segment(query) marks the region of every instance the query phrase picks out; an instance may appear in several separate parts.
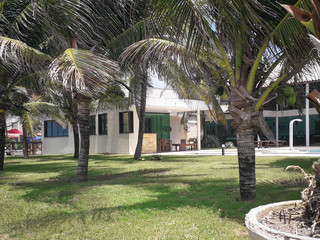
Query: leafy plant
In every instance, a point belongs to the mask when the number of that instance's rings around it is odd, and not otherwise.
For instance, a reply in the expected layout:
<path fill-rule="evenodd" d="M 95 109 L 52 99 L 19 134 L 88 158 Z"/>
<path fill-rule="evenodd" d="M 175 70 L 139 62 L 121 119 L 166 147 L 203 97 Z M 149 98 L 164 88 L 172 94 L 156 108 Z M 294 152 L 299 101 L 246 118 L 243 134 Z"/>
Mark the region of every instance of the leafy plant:
<path fill-rule="evenodd" d="M 215 135 L 209 135 L 201 141 L 202 148 L 216 148 L 221 147 L 221 142 L 219 138 Z"/>
<path fill-rule="evenodd" d="M 227 148 L 231 148 L 235 147 L 232 141 L 229 141 L 225 143 L 225 147 Z"/>

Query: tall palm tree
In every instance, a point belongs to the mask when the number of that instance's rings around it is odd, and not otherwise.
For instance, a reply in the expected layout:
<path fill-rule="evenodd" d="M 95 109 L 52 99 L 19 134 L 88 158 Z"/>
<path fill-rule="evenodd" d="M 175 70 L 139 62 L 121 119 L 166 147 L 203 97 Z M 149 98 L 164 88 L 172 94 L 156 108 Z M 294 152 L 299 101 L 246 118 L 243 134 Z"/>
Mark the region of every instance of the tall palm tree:
<path fill-rule="evenodd" d="M 111 52 L 114 59 L 118 59 L 125 48 L 135 42 L 145 38 L 148 33 L 148 22 L 147 20 L 152 12 L 148 4 L 148 0 L 127 0 L 119 2 L 118 1 L 117 14 L 123 30 L 118 32 L 118 34 L 107 46 L 109 51 Z M 142 154 L 143 137 L 145 130 L 145 114 L 148 88 L 151 86 L 149 76 L 149 69 L 147 64 L 141 66 L 133 64 L 127 64 L 124 61 L 121 65 L 122 69 L 130 75 L 130 98 L 132 102 L 136 107 L 139 121 L 138 138 L 134 155 L 134 159 L 139 159 Z"/>
<path fill-rule="evenodd" d="M 74 158 L 78 160 L 79 154 L 79 139 L 78 116 L 77 105 L 72 93 L 71 93 L 55 86 L 52 86 L 52 85 L 45 90 L 45 94 L 42 90 L 41 92 L 40 90 L 41 100 L 55 104 L 57 106 L 64 116 L 64 119 L 68 121 L 71 124 L 73 132 L 74 144 Z"/>
<path fill-rule="evenodd" d="M 237 139 L 240 187 L 241 200 L 254 200 L 256 195 L 255 157 L 254 138 L 256 129 L 261 129 L 268 138 L 275 140 L 263 118 L 262 111 L 263 105 L 276 97 L 277 91 L 288 81 L 303 69 L 309 69 L 314 66 L 311 62 L 319 62 L 319 58 L 312 50 L 312 45 L 305 41 L 308 33 L 278 5 L 269 1 L 240 0 L 224 1 L 220 0 L 202 1 L 172 0 L 164 1 L 150 1 L 155 10 L 154 22 L 159 32 L 152 37 L 138 42 L 132 45 L 124 52 L 123 57 L 130 61 L 134 61 L 138 58 L 153 63 L 160 76 L 175 65 L 184 71 L 194 83 L 205 88 L 212 99 L 214 98 L 213 94 L 219 92 L 226 96 L 229 106 L 228 110 L 232 116 Z M 283 2 L 309 7 L 309 2 L 288 0 Z"/>
<path fill-rule="evenodd" d="M 148 69 L 142 69 L 141 70 L 139 66 L 135 69 L 134 75 L 135 74 L 134 78 L 132 80 L 131 84 L 133 91 L 132 90 L 134 97 L 134 102 L 136 106 L 137 111 L 139 120 L 138 139 L 134 155 L 134 159 L 138 159 L 142 156 L 143 137 L 145 130 L 145 117 L 146 111 L 147 93 L 147 89 L 149 86 L 149 78 Z"/>
<path fill-rule="evenodd" d="M 29 66 L 33 71 L 37 71 L 34 63 L 38 63 L 40 56 L 44 56 L 51 61 L 46 62 L 42 65 L 50 72 L 46 76 L 50 78 L 55 82 L 64 86 L 67 90 L 71 92 L 77 103 L 81 139 L 81 143 L 78 164 L 78 168 L 77 181 L 86 181 L 88 177 L 89 137 L 89 105 L 91 100 L 99 97 L 99 92 L 105 91 L 108 85 L 113 83 L 111 78 L 118 70 L 117 64 L 104 56 L 93 52 L 95 50 L 101 48 L 108 39 L 106 35 L 106 31 L 101 20 L 105 20 L 108 24 L 108 32 L 111 36 L 114 30 L 112 21 L 106 21 L 106 19 L 112 19 L 114 11 L 111 6 L 114 6 L 114 1 L 110 0 L 102 1 L 78 1 L 68 0 L 46 1 L 30 1 L 21 24 L 28 29 L 29 19 L 33 21 L 37 20 L 40 29 L 42 42 L 36 49 L 26 45 L 20 41 L 10 38 L 1 37 L 0 43 L 2 51 L 0 54 L 1 59 L 5 61 L 10 61 L 16 65 Z M 35 29 L 34 36 L 40 37 L 36 33 L 38 29 Z"/>
<path fill-rule="evenodd" d="M 43 65 L 49 64 L 52 59 L 38 51 L 37 52 L 33 52 L 26 49 L 25 52 L 32 53 L 33 56 L 37 55 L 37 62 L 32 62 L 32 67 L 19 64 L 15 64 L 13 53 L 9 50 L 10 46 L 9 45 L 7 50 L 2 49 L 0 54 L 3 58 L 0 62 L 0 142 L 0 170 L 3 170 L 4 166 L 4 157 L 6 117 L 8 114 L 19 115 L 24 110 L 23 105 L 24 102 L 21 96 L 18 86 L 22 84 L 26 79 L 22 77 L 31 73 L 34 69 L 41 70 Z M 28 12 L 30 1 L 16 1 L 13 0 L 9 1 L 2 1 L 0 11 L 0 35 L 4 36 L 2 41 L 10 45 L 4 37 L 9 37 L 17 39 L 23 39 L 32 46 L 37 46 L 40 42 L 38 35 L 41 31 L 38 27 L 38 23 L 31 19 L 28 24 L 28 28 L 24 28 L 23 25 L 25 13 Z M 23 62 L 28 61 L 28 57 L 23 57 L 19 60 Z M 33 37 L 32 41 L 28 41 L 27 36 L 31 35 Z M 38 29 L 37 34 L 34 34 L 31 30 Z M 3 56 L 9 56 L 7 58 Z"/>
<path fill-rule="evenodd" d="M 92 100 L 99 98 L 99 93 L 106 91 L 108 86 L 113 83 L 112 78 L 118 73 L 119 69 L 117 63 L 108 59 L 104 56 L 87 51 L 71 48 L 73 49 L 67 49 L 64 54 L 54 60 L 49 67 L 50 71 L 49 76 L 57 83 L 62 83 L 64 87 L 73 93 L 77 104 L 78 116 L 78 121 L 80 132 L 80 136 L 81 140 L 80 145 L 80 149 L 78 163 L 77 180 L 81 182 L 88 180 L 89 137 L 89 130 L 90 104 Z"/>

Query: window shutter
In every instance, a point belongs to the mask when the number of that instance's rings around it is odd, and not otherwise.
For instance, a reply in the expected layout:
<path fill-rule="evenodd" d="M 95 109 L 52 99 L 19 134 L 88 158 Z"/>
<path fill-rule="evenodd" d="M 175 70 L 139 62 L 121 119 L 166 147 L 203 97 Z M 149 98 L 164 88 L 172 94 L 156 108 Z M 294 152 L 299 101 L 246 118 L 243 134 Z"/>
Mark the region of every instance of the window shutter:
<path fill-rule="evenodd" d="M 119 115 L 119 132 L 122 133 L 123 133 L 123 113 L 120 112 Z"/>
<path fill-rule="evenodd" d="M 133 125 L 134 127 L 133 122 L 133 112 L 131 112 L 133 111 L 129 112 L 129 132 L 131 133 L 135 132 L 134 131 Z"/>

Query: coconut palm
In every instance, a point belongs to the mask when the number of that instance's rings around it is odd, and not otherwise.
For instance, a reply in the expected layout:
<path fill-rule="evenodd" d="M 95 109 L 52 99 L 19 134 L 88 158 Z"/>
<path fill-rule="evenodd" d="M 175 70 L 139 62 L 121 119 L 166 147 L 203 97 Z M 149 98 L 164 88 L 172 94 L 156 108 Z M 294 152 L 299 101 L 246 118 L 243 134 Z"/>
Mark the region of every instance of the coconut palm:
<path fill-rule="evenodd" d="M 209 1 L 190 1 L 182 0 L 150 1 L 155 9 L 154 22 L 158 28 L 158 34 L 133 44 L 124 52 L 123 57 L 129 61 L 148 61 L 158 71 L 160 76 L 169 68 L 176 65 L 185 72 L 194 83 L 205 87 L 209 95 L 215 93 L 219 93 L 225 96 L 228 102 L 230 112 L 234 120 L 232 125 L 235 129 L 237 138 L 240 185 L 241 200 L 254 200 L 256 195 L 255 158 L 254 137 L 256 129 L 261 129 L 268 138 L 274 139 L 265 122 L 262 113 L 263 105 L 276 97 L 276 93 L 281 90 L 281 86 L 302 70 L 315 66 L 312 62 L 318 62 L 320 58 L 312 51 L 312 45 L 305 41 L 308 33 L 278 5 L 264 0 L 255 1 L 251 0 L 242 1 L 238 0 L 226 1 L 215 0 Z M 303 1 L 289 1 L 281 1 L 306 7 L 310 3 Z"/>
<path fill-rule="evenodd" d="M 43 65 L 49 72 L 46 76 L 67 89 L 76 100 L 78 109 L 81 140 L 79 159 L 77 181 L 86 181 L 87 177 L 89 146 L 89 104 L 91 100 L 99 97 L 99 92 L 106 91 L 108 85 L 113 83 L 111 78 L 118 70 L 117 64 L 104 56 L 93 52 L 100 49 L 108 39 L 107 33 L 111 35 L 115 32 L 113 27 L 118 20 L 112 21 L 114 1 L 76 1 L 70 0 L 42 1 L 31 1 L 24 13 L 23 21 L 21 21 L 22 26 L 28 28 L 29 20 L 37 19 L 41 33 L 42 44 L 33 48 L 15 39 L 2 37 L 0 41 L 1 49 L 0 57 L 5 61 L 11 61 L 15 65 L 26 66 L 37 72 L 34 63 L 38 63 L 40 56 L 45 56 L 51 60 Z M 108 23 L 108 32 L 101 24 Z M 34 31 L 33 37 L 37 35 Z M 38 28 L 33 30 L 38 32 Z M 43 50 L 42 54 L 39 50 Z"/>
<path fill-rule="evenodd" d="M 89 140 L 89 130 L 90 104 L 92 100 L 99 98 L 99 93 L 107 91 L 107 87 L 113 83 L 112 78 L 118 73 L 119 69 L 117 63 L 108 59 L 104 56 L 87 51 L 71 48 L 73 49 L 67 49 L 64 54 L 54 60 L 49 67 L 50 71 L 49 76 L 57 83 L 62 83 L 66 89 L 73 93 L 77 104 L 78 116 L 78 121 L 81 139 L 78 163 L 77 180 L 81 182 L 83 181 L 87 181 L 88 177 Z"/>
<path fill-rule="evenodd" d="M 47 55 L 37 51 L 33 52 L 25 46 L 25 51 L 33 56 L 37 56 L 37 62 L 31 62 L 32 67 L 20 64 L 15 64 L 13 53 L 9 50 L 10 46 L 6 49 L 2 48 L 0 54 L 4 57 L 0 62 L 0 122 L 0 170 L 3 170 L 4 164 L 4 156 L 6 116 L 10 114 L 13 115 L 20 115 L 22 110 L 24 112 L 23 103 L 26 98 L 22 97 L 21 93 L 18 87 L 27 79 L 23 78 L 23 77 L 29 74 L 36 68 L 38 72 L 43 69 L 42 65 L 48 64 L 51 60 Z M 23 27 L 24 17 L 29 8 L 30 2 L 28 1 L 12 1 L 4 1 L 1 3 L 0 14 L 0 35 L 4 36 L 1 42 L 5 42 L 10 45 L 7 41 L 5 37 L 9 37 L 17 39 L 23 39 L 32 46 L 37 46 L 40 42 L 39 35 L 41 31 L 38 27 L 38 23 L 30 18 L 27 29 Z M 27 61 L 31 58 L 23 57 L 19 60 L 23 62 Z M 36 35 L 30 29 L 39 29 Z M 33 38 L 31 42 L 26 37 L 32 35 Z"/>
<path fill-rule="evenodd" d="M 78 120 L 78 116 L 77 105 L 71 93 L 55 86 L 52 85 L 49 87 L 44 91 L 43 90 L 38 93 L 41 95 L 41 100 L 52 103 L 58 107 L 60 112 L 64 115 L 64 119 L 70 123 L 72 127 L 74 140 L 74 158 L 78 160 L 79 154 L 79 135 Z"/>
<path fill-rule="evenodd" d="M 300 8 L 296 6 L 283 4 L 282 6 L 294 17 L 298 20 L 311 31 L 311 33 L 315 35 L 316 36 L 310 35 L 311 40 L 319 51 L 320 49 L 320 2 L 315 0 L 311 0 L 312 8 L 311 12 L 308 11 L 304 9 Z"/>
<path fill-rule="evenodd" d="M 40 124 L 40 119 L 45 119 L 43 118 L 50 117 L 56 119 L 59 121 L 63 121 L 63 116 L 61 115 L 57 106 L 53 104 L 45 102 L 39 102 L 38 100 L 32 99 L 33 100 L 23 104 L 23 106 L 25 110 L 21 111 L 20 120 L 22 124 L 23 130 L 23 136 L 24 148 L 23 150 L 24 158 L 28 158 L 29 157 L 28 148 L 29 150 L 28 143 L 28 137 L 33 138 L 35 133 L 35 129 L 39 129 L 38 128 Z"/>
<path fill-rule="evenodd" d="M 123 31 L 118 32 L 118 34 L 108 45 L 108 51 L 111 52 L 114 59 L 118 59 L 124 49 L 135 42 L 145 38 L 148 33 L 148 22 L 149 16 L 152 12 L 147 0 L 139 0 L 133 1 L 130 0 L 118 2 L 117 14 L 121 22 Z M 139 122 L 138 135 L 138 139 L 134 155 L 134 159 L 139 159 L 142 154 L 143 137 L 145 129 L 145 115 L 147 95 L 148 88 L 150 87 L 149 69 L 147 65 L 142 66 L 135 64 L 128 64 L 124 61 L 121 65 L 124 72 L 126 72 L 130 79 L 129 83 L 130 87 L 130 100 L 135 106 L 137 111 Z"/>

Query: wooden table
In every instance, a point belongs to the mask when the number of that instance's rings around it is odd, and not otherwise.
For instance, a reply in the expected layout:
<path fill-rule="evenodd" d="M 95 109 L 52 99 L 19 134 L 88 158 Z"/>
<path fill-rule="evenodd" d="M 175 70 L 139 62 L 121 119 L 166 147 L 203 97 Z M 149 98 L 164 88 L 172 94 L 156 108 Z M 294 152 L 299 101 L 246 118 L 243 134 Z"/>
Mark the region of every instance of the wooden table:
<path fill-rule="evenodd" d="M 187 146 L 185 147 L 190 146 L 190 150 L 197 150 L 197 143 L 180 143 L 178 144 L 172 144 L 173 147 L 175 147 L 175 151 L 178 151 L 178 146 L 179 148 L 179 152 L 180 150 L 181 152 L 180 147 Z"/>

